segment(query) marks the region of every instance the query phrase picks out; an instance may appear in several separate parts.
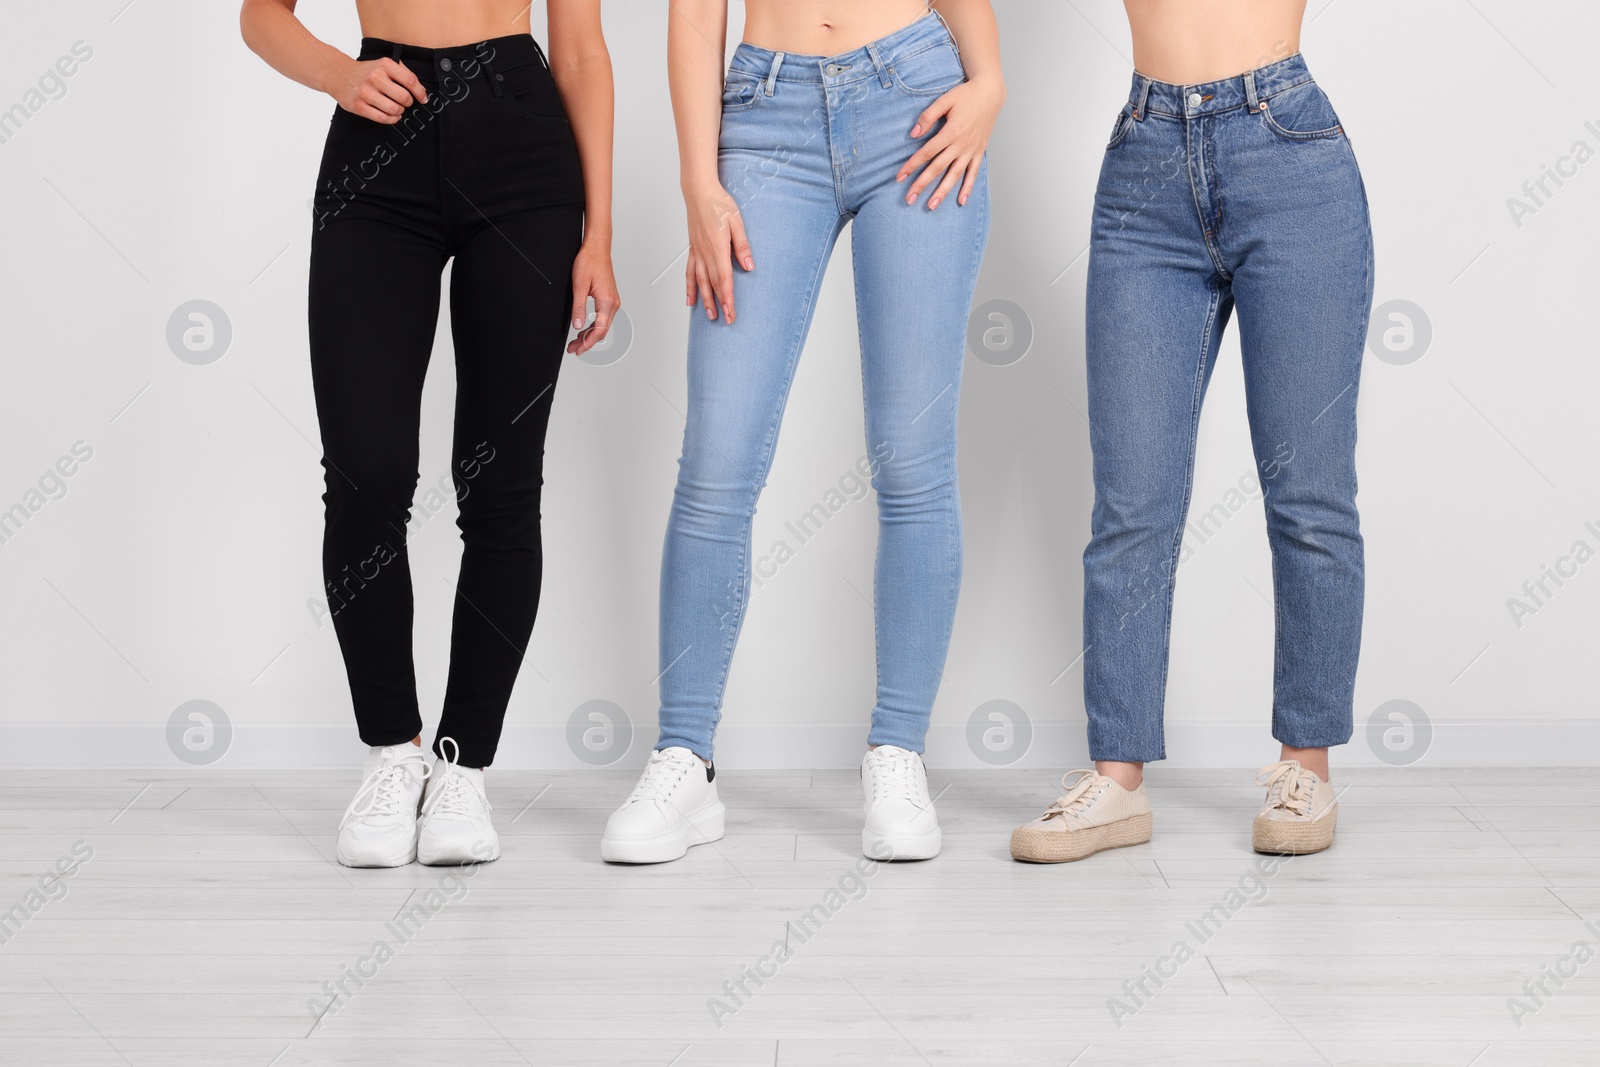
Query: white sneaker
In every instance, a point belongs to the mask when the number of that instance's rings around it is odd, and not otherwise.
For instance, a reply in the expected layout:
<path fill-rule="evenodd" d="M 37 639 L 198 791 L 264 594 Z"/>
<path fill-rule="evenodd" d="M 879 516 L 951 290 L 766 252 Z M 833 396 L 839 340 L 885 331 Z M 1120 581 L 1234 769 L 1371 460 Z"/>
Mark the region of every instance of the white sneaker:
<path fill-rule="evenodd" d="M 438 760 L 428 784 L 420 822 L 417 857 L 423 865 L 458 865 L 492 861 L 500 857 L 499 837 L 491 821 L 491 806 L 486 797 L 483 770 L 459 767 L 454 758 Z M 453 739 L 445 738 L 440 743 L 454 746 Z"/>
<path fill-rule="evenodd" d="M 865 802 L 865 825 L 862 835 L 863 854 L 869 858 L 880 860 L 920 860 L 937 856 L 942 846 L 942 834 L 932 802 L 928 795 L 926 771 L 920 755 L 896 746 L 881 745 L 866 752 L 861 770 Z"/>
<path fill-rule="evenodd" d="M 410 863 L 416 856 L 418 834 L 417 815 L 424 784 L 430 773 L 420 747 L 408 742 L 396 745 L 371 747 L 367 757 L 363 782 L 344 815 L 338 832 L 336 851 L 339 863 L 351 867 L 397 867 Z"/>
<path fill-rule="evenodd" d="M 713 769 L 687 748 L 673 747 L 653 752 L 631 795 L 608 819 L 600 847 L 603 861 L 629 863 L 656 863 L 682 858 L 690 846 L 712 842 L 723 838 L 725 807 L 719 799 Z"/>

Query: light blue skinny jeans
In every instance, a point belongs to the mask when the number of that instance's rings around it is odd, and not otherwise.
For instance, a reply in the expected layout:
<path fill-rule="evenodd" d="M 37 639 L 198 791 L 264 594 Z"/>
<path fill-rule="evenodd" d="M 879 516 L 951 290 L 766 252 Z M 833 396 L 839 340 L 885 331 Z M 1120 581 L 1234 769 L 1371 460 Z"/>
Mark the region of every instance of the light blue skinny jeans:
<path fill-rule="evenodd" d="M 725 688 L 751 585 L 753 515 L 771 464 L 788 393 L 832 248 L 846 223 L 851 223 L 868 456 L 880 523 L 874 582 L 877 685 L 868 741 L 921 752 L 950 639 L 962 565 L 956 458 L 957 407 L 967 318 L 988 231 L 989 210 L 986 172 L 963 207 L 953 193 L 934 212 L 926 207 L 932 187 L 910 206 L 895 175 L 931 131 L 914 140 L 908 136 L 921 110 L 965 78 L 956 45 L 938 16 L 927 17 L 856 51 L 830 57 L 789 55 L 741 44 L 731 62 L 725 87 L 719 156 L 720 180 L 739 205 L 756 266 L 750 273 L 734 267 L 735 323 L 712 321 L 696 306 L 689 337 L 687 426 L 663 557 L 660 610 L 660 733 L 657 749 L 681 745 L 710 760 Z"/>

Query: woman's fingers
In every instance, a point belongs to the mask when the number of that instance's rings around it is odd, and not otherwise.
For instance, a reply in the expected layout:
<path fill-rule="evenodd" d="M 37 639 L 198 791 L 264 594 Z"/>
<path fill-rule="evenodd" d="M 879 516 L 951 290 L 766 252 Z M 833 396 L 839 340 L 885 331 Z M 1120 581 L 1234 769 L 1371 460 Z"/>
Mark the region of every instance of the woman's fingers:
<path fill-rule="evenodd" d="M 716 294 L 721 306 L 725 322 L 732 323 L 735 318 L 733 288 L 733 275 L 731 258 L 721 257 L 714 283 L 716 287 Z"/>
<path fill-rule="evenodd" d="M 589 344 L 585 347 L 591 347 L 603 341 L 608 334 L 616 310 L 608 302 L 596 300 L 596 318 L 586 333 L 590 337 Z"/>
<path fill-rule="evenodd" d="M 966 157 L 962 156 L 956 159 L 946 172 L 944 177 L 935 190 L 928 203 L 928 207 L 930 211 L 937 209 L 948 193 L 958 180 L 964 177 L 970 165 L 970 161 Z"/>
<path fill-rule="evenodd" d="M 907 203 L 914 203 L 921 191 L 944 175 L 956 157 L 956 153 L 953 147 L 945 147 L 924 169 L 912 186 L 908 194 Z"/>
<path fill-rule="evenodd" d="M 949 131 L 946 129 L 923 145 L 908 159 L 901 169 L 896 179 L 897 184 L 915 173 L 937 156 L 950 141 Z M 908 194 L 908 202 L 915 198 Z"/>
<path fill-rule="evenodd" d="M 598 304 L 595 321 L 577 335 L 566 348 L 569 354 L 580 356 L 605 340 L 611 323 L 611 313 L 600 309 Z"/>
<path fill-rule="evenodd" d="M 394 122 L 398 120 L 403 111 L 402 107 L 370 82 L 362 87 L 359 98 L 361 103 L 382 116 L 382 121 Z"/>
<path fill-rule="evenodd" d="M 426 90 L 416 75 L 409 67 L 389 57 L 380 61 L 392 80 L 405 88 L 418 101 L 426 103 L 428 98 Z"/>
<path fill-rule="evenodd" d="M 908 190 L 907 203 L 913 203 L 927 185 L 937 177 L 938 171 L 930 173 L 929 165 L 947 153 L 956 139 L 948 124 L 940 133 L 924 145 L 908 162 L 908 166 L 915 164 L 921 171 Z"/>
<path fill-rule="evenodd" d="M 970 163 L 966 168 L 966 172 L 958 198 L 958 204 L 963 206 L 967 203 L 980 171 L 982 163 L 981 155 L 975 163 Z"/>
<path fill-rule="evenodd" d="M 390 101 L 398 105 L 401 111 L 413 105 L 417 101 L 412 93 L 404 86 L 386 75 L 377 78 L 372 83 L 379 93 Z"/>
<path fill-rule="evenodd" d="M 701 302 L 704 307 L 708 319 L 716 319 L 716 313 L 714 302 L 714 291 L 709 278 L 708 273 L 703 262 L 697 262 L 696 271 L 696 282 Z"/>
<path fill-rule="evenodd" d="M 753 253 L 742 221 L 742 216 L 736 214 L 729 217 L 730 231 L 734 256 L 746 272 L 754 269 Z"/>
<path fill-rule="evenodd" d="M 919 115 L 909 135 L 914 139 L 933 128 L 937 121 L 949 111 L 951 105 L 948 92 L 936 100 Z"/>

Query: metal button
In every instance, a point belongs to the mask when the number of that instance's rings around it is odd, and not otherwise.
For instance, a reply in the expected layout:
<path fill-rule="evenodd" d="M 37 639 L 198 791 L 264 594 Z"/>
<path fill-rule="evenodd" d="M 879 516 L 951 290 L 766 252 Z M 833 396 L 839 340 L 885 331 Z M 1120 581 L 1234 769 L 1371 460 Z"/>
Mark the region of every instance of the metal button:
<path fill-rule="evenodd" d="M 850 65 L 846 65 L 834 63 L 826 65 L 826 73 L 830 76 L 836 76 L 850 69 Z"/>
<path fill-rule="evenodd" d="M 1202 96 L 1196 92 L 1192 92 L 1187 99 L 1188 106 L 1192 108 L 1197 107 L 1202 103 Z"/>
<path fill-rule="evenodd" d="M 448 73 L 452 68 L 452 61 L 447 57 L 441 59 L 439 63 L 440 69 Z M 1196 97 L 1191 99 L 1199 99 Z"/>

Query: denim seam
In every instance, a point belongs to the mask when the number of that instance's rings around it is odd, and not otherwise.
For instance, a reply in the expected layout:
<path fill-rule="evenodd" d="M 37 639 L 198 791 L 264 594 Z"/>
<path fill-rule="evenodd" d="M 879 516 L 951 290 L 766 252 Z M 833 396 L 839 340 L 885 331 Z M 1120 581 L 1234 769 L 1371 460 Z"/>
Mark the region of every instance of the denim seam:
<path fill-rule="evenodd" d="M 1213 244 L 1207 225 L 1206 211 L 1196 179 L 1194 161 L 1194 145 L 1193 141 L 1195 122 L 1184 122 L 1186 154 L 1185 165 L 1197 214 L 1197 219 L 1202 231 L 1202 239 L 1214 269 L 1221 278 L 1227 278 L 1228 274 L 1220 260 L 1219 251 Z"/>
<path fill-rule="evenodd" d="M 787 365 L 779 398 L 769 419 L 767 435 L 762 447 L 761 474 L 753 481 L 757 500 L 769 474 L 775 451 L 775 445 L 803 341 L 810 322 L 810 315 L 820 281 L 827 264 L 826 251 L 837 238 L 837 219 L 834 229 L 824 240 L 823 247 L 816 257 L 816 267 L 802 304 L 806 311 L 785 356 Z M 721 668 L 715 690 L 712 731 L 719 725 L 727 678 L 731 670 L 731 661 L 748 607 L 749 591 L 748 585 L 749 559 L 753 537 L 753 505 L 750 525 L 740 551 L 738 610 L 723 650 Z"/>
<path fill-rule="evenodd" d="M 947 520 L 947 544 L 953 547 L 947 559 L 947 621 L 943 637 L 945 653 L 938 671 L 942 680 L 953 630 L 955 613 L 958 606 L 961 581 L 962 558 L 958 447 L 959 396 L 965 355 L 963 350 L 956 363 L 956 373 L 951 390 L 949 425 L 951 429 L 946 464 L 953 499 Z M 982 217 L 964 278 L 971 302 L 988 237 L 990 207 L 987 185 L 981 206 Z M 875 742 L 870 739 L 877 735 L 877 711 L 883 710 L 881 698 L 881 651 L 879 655 L 880 691 L 874 705 L 873 721 L 869 726 L 869 743 L 893 743 L 880 740 Z M 925 750 L 927 729 L 931 722 L 932 706 L 937 700 L 937 686 L 934 698 L 922 719 L 922 735 L 914 750 L 920 754 Z M 874 586 L 874 624 L 875 646 L 881 644 L 881 631 L 878 625 L 877 609 L 879 593 L 875 579 Z M 865 339 L 860 330 L 861 318 L 858 314 L 858 339 L 865 352 Z M 863 417 L 866 418 L 866 396 L 863 392 Z M 856 247 L 852 244 L 853 261 Z M 981 167 L 987 160 L 980 160 Z M 873 447 L 869 438 L 869 449 Z"/>
<path fill-rule="evenodd" d="M 948 664 L 948 652 L 953 633 L 955 614 L 958 607 L 964 567 L 964 537 L 959 480 L 959 404 L 965 357 L 964 349 L 956 362 L 956 374 L 951 402 L 950 431 L 951 436 L 948 463 L 952 500 L 949 515 L 951 555 L 949 594 L 950 602 L 944 639 L 944 665 Z M 990 203 L 986 169 L 979 174 L 985 183 L 982 204 L 982 217 L 965 277 L 969 308 L 987 243 L 990 220 Z M 931 724 L 932 704 L 930 706 L 924 731 L 924 747 L 926 725 Z M 986 156 L 979 161 L 980 168 L 986 168 Z"/>
<path fill-rule="evenodd" d="M 1343 133 L 1342 123 L 1333 127 L 1319 131 L 1302 132 L 1289 130 L 1278 123 L 1271 113 L 1270 108 L 1265 108 L 1258 113 L 1263 124 L 1271 132 L 1284 139 L 1291 141 L 1309 141 L 1335 139 Z"/>
<path fill-rule="evenodd" d="M 1164 728 L 1164 704 L 1170 666 L 1171 632 L 1176 580 L 1176 563 L 1192 494 L 1199 422 L 1207 367 L 1211 360 L 1211 340 L 1221 299 L 1221 291 L 1215 280 L 1208 282 L 1211 293 L 1202 335 L 1191 409 L 1189 442 L 1182 499 L 1169 553 L 1165 561 L 1169 569 L 1165 598 L 1162 674 L 1159 690 L 1160 706 L 1156 709 L 1157 717 L 1160 759 L 1165 759 Z"/>
<path fill-rule="evenodd" d="M 869 717 L 868 745 L 890 743 L 883 740 L 873 741 L 877 731 L 879 712 L 883 710 L 882 691 L 882 679 L 884 659 L 883 636 L 879 614 L 881 595 L 878 583 L 878 564 L 881 554 L 881 543 L 875 550 L 873 591 L 871 604 L 874 633 L 875 679 L 874 705 Z M 858 259 L 860 247 L 853 235 L 851 245 L 852 270 L 856 279 L 858 342 L 863 358 L 862 418 L 864 426 L 871 427 L 869 393 L 865 386 L 867 372 L 864 364 L 868 348 L 863 326 L 864 314 L 859 298 L 859 280 L 862 276 Z M 880 543 L 882 535 L 881 510 L 876 528 Z M 870 454 L 874 448 L 869 435 L 867 445 Z"/>
<path fill-rule="evenodd" d="M 761 105 L 766 98 L 761 88 L 762 82 L 758 79 L 750 83 L 754 90 L 751 100 L 732 104 L 723 104 L 720 112 L 724 115 L 738 114 L 755 109 Z M 724 95 L 728 90 L 724 88 Z"/>
<path fill-rule="evenodd" d="M 830 89 L 825 83 L 822 92 L 823 99 L 820 110 L 825 138 L 826 148 L 835 199 L 836 210 L 840 217 L 848 217 L 851 213 L 847 210 L 842 183 L 841 167 L 836 161 L 833 124 L 834 112 L 832 105 Z"/>
<path fill-rule="evenodd" d="M 1279 700 L 1279 688 L 1282 677 L 1282 645 L 1275 650 L 1279 668 L 1275 675 L 1272 719 L 1274 739 L 1290 746 L 1304 748 L 1326 747 L 1347 743 L 1353 734 L 1353 705 L 1343 700 L 1344 728 L 1338 731 L 1319 730 L 1310 734 L 1291 730 L 1287 717 L 1282 712 Z M 1356 174 L 1366 232 L 1366 257 L 1363 265 L 1367 312 L 1357 318 L 1356 335 L 1353 339 L 1352 350 L 1357 354 L 1354 362 L 1355 380 L 1358 384 L 1366 342 L 1366 332 L 1370 311 L 1374 267 L 1371 223 L 1364 183 L 1357 165 Z M 1281 601 L 1277 587 L 1277 559 L 1273 555 L 1275 604 Z M 1305 740 L 1317 741 L 1338 737 L 1326 744 L 1300 744 Z M 1359 628 L 1354 640 L 1359 654 L 1360 636 Z M 1281 634 L 1281 613 L 1275 620 Z M 1316 718 L 1321 719 L 1329 717 L 1318 712 Z M 1350 462 L 1354 463 L 1354 451 L 1352 447 Z M 1351 402 L 1354 406 L 1358 397 L 1352 397 Z M 1358 517 L 1357 537 L 1360 537 Z M 1323 728 L 1328 723 L 1318 723 Z M 1345 141 L 1348 150 L 1348 137 Z"/>
<path fill-rule="evenodd" d="M 1106 146 L 1106 151 L 1116 148 L 1125 141 L 1135 121 L 1132 103 L 1124 105 L 1122 110 L 1118 114 L 1114 124 L 1112 135 Z"/>
<path fill-rule="evenodd" d="M 934 38 L 923 43 L 912 51 L 883 55 L 885 67 L 892 73 L 895 64 L 913 59 L 942 46 L 951 47 L 948 39 L 943 40 Z"/>
<path fill-rule="evenodd" d="M 878 712 L 882 709 L 882 681 L 883 659 L 882 630 L 879 624 L 879 591 L 877 582 L 877 549 L 875 553 L 872 611 L 874 631 L 875 677 L 874 706 L 870 714 L 868 745 L 886 743 L 873 740 L 877 727 Z M 856 279 L 858 343 L 863 359 L 862 417 L 864 426 L 870 427 L 869 393 L 865 387 L 866 371 L 864 364 L 868 348 L 863 326 L 863 309 L 859 299 L 859 280 L 862 276 L 858 262 L 859 246 L 852 233 L 851 252 L 853 275 Z M 869 432 L 867 443 L 869 454 L 874 449 Z M 882 536 L 881 511 L 878 523 L 878 538 Z"/>
<path fill-rule="evenodd" d="M 966 82 L 967 75 L 957 56 L 958 66 L 961 71 L 961 76 L 951 83 L 938 87 L 921 89 L 910 86 L 901 78 L 897 69 L 892 64 L 887 68 L 895 87 L 905 94 L 912 97 L 937 97 Z"/>
<path fill-rule="evenodd" d="M 1271 565 L 1275 632 L 1275 646 L 1273 720 L 1274 734 L 1291 732 L 1286 729 L 1288 717 L 1280 702 L 1285 672 L 1285 656 L 1284 599 L 1280 582 L 1280 549 L 1281 538 L 1271 536 L 1269 520 L 1269 557 Z M 1263 503 L 1266 507 L 1267 493 L 1264 486 Z"/>

